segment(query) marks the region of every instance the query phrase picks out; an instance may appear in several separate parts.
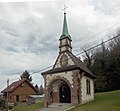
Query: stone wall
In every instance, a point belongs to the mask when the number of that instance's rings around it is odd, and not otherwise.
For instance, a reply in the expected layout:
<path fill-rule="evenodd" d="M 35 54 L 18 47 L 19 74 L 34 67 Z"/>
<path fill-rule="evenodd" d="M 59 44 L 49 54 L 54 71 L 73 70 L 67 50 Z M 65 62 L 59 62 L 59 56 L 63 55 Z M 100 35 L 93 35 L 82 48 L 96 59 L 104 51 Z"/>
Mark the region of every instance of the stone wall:
<path fill-rule="evenodd" d="M 94 99 L 94 80 L 84 75 L 82 78 L 82 103 L 81 101 L 82 104 L 85 103 Z M 86 81 L 87 79 L 90 80 L 90 94 L 87 94 L 86 85 Z"/>

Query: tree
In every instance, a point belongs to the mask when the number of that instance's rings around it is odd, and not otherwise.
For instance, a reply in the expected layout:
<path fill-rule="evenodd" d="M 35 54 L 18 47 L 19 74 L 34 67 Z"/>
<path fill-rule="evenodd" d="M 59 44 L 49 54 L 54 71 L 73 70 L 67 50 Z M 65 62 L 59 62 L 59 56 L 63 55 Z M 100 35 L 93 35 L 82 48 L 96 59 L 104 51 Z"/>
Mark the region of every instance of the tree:
<path fill-rule="evenodd" d="M 111 89 L 116 90 L 116 89 L 120 89 L 120 83 L 119 85 L 120 79 L 120 38 L 117 38 L 115 39 L 111 41 L 110 41 L 109 45 L 110 43 L 110 47 L 109 60 L 109 65 L 108 70 L 109 76 L 108 77 L 110 81 L 111 87 Z"/>
<path fill-rule="evenodd" d="M 44 92 L 43 86 L 41 85 L 40 84 L 40 88 L 39 92 L 40 90 L 40 94 L 41 96 Z"/>
<path fill-rule="evenodd" d="M 0 99 L 0 110 L 6 109 L 6 100 L 1 98 Z"/>
<path fill-rule="evenodd" d="M 109 51 L 105 46 L 104 42 L 102 40 L 101 47 L 97 48 L 97 50 L 91 53 L 92 52 L 88 52 L 84 50 L 86 56 L 85 57 L 84 61 L 87 66 L 93 73 L 97 78 L 96 80 L 95 78 L 95 92 L 107 91 L 109 89 L 105 87 L 107 87 L 107 81 L 108 83 L 106 76 L 107 72 L 106 69 L 108 61 L 108 55 Z"/>
<path fill-rule="evenodd" d="M 85 50 L 83 50 L 85 53 L 85 57 L 84 62 L 87 66 L 90 70 L 92 66 L 93 57 L 94 56 Z"/>
<path fill-rule="evenodd" d="M 38 85 L 36 83 L 35 88 L 37 90 L 37 94 L 40 94 L 40 91 Z"/>
<path fill-rule="evenodd" d="M 95 53 L 86 52 L 84 49 L 84 51 L 86 55 L 84 61 L 85 63 L 92 72 L 97 78 L 96 80 L 95 78 L 95 92 L 100 92 L 107 91 L 116 90 L 120 89 L 120 82 L 119 84 L 120 80 L 120 29 L 117 33 L 117 36 L 114 36 L 114 39 L 110 39 L 112 40 L 108 42 L 109 43 L 105 45 L 103 41 L 102 40 L 101 47 L 97 48 L 94 52 Z"/>
<path fill-rule="evenodd" d="M 96 52 L 95 52 L 93 57 L 94 61 L 92 68 L 92 72 L 97 76 L 97 79 L 95 81 L 95 90 L 96 92 L 107 91 L 109 90 L 108 79 L 106 77 L 107 73 L 108 61 L 108 57 L 109 51 L 107 47 L 106 49 L 106 47 L 103 41 L 102 40 L 101 47 L 96 50 Z"/>
<path fill-rule="evenodd" d="M 23 71 L 23 74 L 19 77 L 22 79 L 26 79 L 30 82 L 32 82 L 32 78 L 27 70 L 26 69 L 24 73 Z"/>

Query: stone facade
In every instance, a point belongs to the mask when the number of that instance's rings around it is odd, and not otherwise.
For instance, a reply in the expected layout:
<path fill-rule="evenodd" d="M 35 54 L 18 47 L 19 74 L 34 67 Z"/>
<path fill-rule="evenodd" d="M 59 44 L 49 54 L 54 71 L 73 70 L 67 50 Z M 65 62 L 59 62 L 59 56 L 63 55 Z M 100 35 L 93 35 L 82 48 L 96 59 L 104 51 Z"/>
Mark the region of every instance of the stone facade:
<path fill-rule="evenodd" d="M 79 105 L 94 99 L 94 84 L 93 79 L 94 81 L 95 77 L 89 69 L 85 66 L 83 62 L 72 53 L 71 38 L 71 37 L 68 32 L 67 25 L 66 17 L 66 13 L 64 13 L 64 17 L 63 32 L 60 38 L 59 54 L 55 63 L 52 69 L 42 73 L 44 79 L 45 93 L 45 101 L 49 103 L 49 104 L 54 103 L 69 103 L 73 106 Z M 88 82 L 85 81 L 89 81 L 89 85 Z"/>
<path fill-rule="evenodd" d="M 61 81 L 63 81 L 67 83 L 70 88 L 71 92 L 70 99 L 71 97 L 71 102 L 70 102 L 73 107 L 73 105 L 77 106 L 76 105 L 85 103 L 94 99 L 94 83 L 93 79 L 86 76 L 85 76 L 83 71 L 77 70 L 74 70 L 65 72 L 57 73 L 56 73 L 48 75 L 44 75 L 45 85 L 45 101 L 48 101 L 49 104 L 54 103 L 60 103 L 60 91 Z M 90 89 L 91 91 L 90 92 L 92 93 L 88 94 L 86 92 L 86 80 L 89 79 L 90 79 L 91 88 Z M 52 95 L 49 94 L 52 92 Z"/>
<path fill-rule="evenodd" d="M 81 83 L 82 81 L 82 97 L 81 100 L 82 98 L 81 104 L 88 102 L 94 99 L 94 80 L 93 79 L 86 76 L 83 76 L 82 79 Z M 86 80 L 90 80 L 90 94 L 85 93 L 87 92 L 86 89 L 86 88 Z"/>

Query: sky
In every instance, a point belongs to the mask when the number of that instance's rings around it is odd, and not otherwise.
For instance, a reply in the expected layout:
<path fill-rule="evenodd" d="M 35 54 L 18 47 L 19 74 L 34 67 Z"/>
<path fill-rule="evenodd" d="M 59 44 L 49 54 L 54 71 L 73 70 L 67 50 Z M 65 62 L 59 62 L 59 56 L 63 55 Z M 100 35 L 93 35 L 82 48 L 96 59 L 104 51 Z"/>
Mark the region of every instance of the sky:
<path fill-rule="evenodd" d="M 21 74 L 26 70 L 30 73 L 33 78 L 33 83 L 39 85 L 43 84 L 44 81 L 41 75 L 41 70 L 49 66 L 53 65 L 59 53 L 59 39 L 62 33 L 63 21 L 63 13 L 62 9 L 65 3 L 68 7 L 66 10 L 67 16 L 67 20 L 69 33 L 72 37 L 72 41 L 73 53 L 76 54 L 80 53 L 82 49 L 86 49 L 91 47 L 99 43 L 103 40 L 107 40 L 110 36 L 114 34 L 119 27 L 120 23 L 120 1 L 118 0 L 60 0 L 42 0 L 44 1 L 39 0 L 33 1 L 35 0 L 8 0 L 3 0 L 5 1 L 0 0 L 0 91 L 5 87 L 7 80 L 9 77 L 10 83 L 19 79 Z"/>

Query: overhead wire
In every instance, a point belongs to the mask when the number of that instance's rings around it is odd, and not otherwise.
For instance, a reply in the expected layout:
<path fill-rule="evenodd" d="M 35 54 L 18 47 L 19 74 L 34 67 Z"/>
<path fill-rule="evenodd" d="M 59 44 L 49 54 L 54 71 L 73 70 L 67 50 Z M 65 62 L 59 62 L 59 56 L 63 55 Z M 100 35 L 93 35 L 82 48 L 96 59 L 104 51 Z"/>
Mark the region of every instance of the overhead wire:
<path fill-rule="evenodd" d="M 96 43 L 95 42 L 100 40 L 101 38 L 101 40 L 105 38 L 102 37 L 110 37 L 111 35 L 114 36 L 111 34 L 115 34 L 117 29 L 116 30 L 112 30 L 114 31 L 108 33 L 103 36 L 102 35 L 100 39 L 100 37 L 90 42 Z M 107 28 L 106 29 L 106 30 L 99 33 L 95 35 L 91 36 L 93 38 L 98 36 L 99 35 L 100 35 L 105 32 L 109 29 L 115 26 L 115 25 L 119 25 L 117 24 L 111 26 Z M 119 22 L 119 24 L 120 24 L 120 23 Z M 98 42 L 98 44 L 99 44 L 99 43 Z M 85 45 L 86 45 L 86 44 L 85 43 Z M 90 47 L 90 44 L 89 45 Z M 92 44 L 91 45 L 92 47 Z"/>
<path fill-rule="evenodd" d="M 39 70 L 33 71 L 31 71 L 31 75 L 42 72 L 48 69 L 49 69 L 55 65 L 51 65 L 49 66 Z M 116 24 L 115 24 L 107 28 L 101 32 L 97 34 L 96 34 L 93 36 L 91 37 L 95 37 L 105 32 L 111 28 L 119 24 L 120 24 L 120 23 Z M 92 47 L 85 50 L 85 51 L 89 51 L 101 45 L 101 43 L 98 44 Z M 105 41 L 102 42 L 105 43 L 109 41 L 118 37 L 120 37 L 120 35 L 118 35 Z M 74 55 L 77 56 L 78 56 L 84 53 L 84 51 L 82 51 L 79 53 Z M 16 80 L 20 78 L 14 78 L 16 79 L 12 79 L 12 80 Z M 6 84 L 6 82 L 4 85 L 0 87 L 0 89 Z M 59 63 L 58 63 L 56 64 L 61 64 Z M 69 57 L 68 59 L 70 59 Z M 106 36 L 106 35 L 105 34 L 105 36 Z M 11 81 L 11 80 L 10 79 L 10 81 Z"/>
<path fill-rule="evenodd" d="M 41 72 L 54 66 L 53 65 L 50 65 L 51 66 L 46 67 L 37 71 L 34 71 L 32 72 L 32 75 L 39 72 Z M 105 31 L 103 31 L 93 36 L 94 37 L 97 36 L 101 34 L 107 30 L 115 26 L 115 25 L 118 25 L 118 24 L 113 25 L 105 29 Z M 88 51 L 93 49 L 101 45 L 101 43 L 98 44 L 90 48 L 86 49 L 85 51 Z M 102 42 L 105 43 L 113 39 L 119 37 L 119 35 Z M 84 51 L 82 51 L 74 56 L 77 56 L 85 52 Z M 108 34 L 104 36 L 108 36 Z M 120 23 L 119 23 L 120 24 Z M 111 32 L 112 33 L 112 32 Z M 69 58 L 68 58 L 69 59 Z M 59 64 L 59 63 L 58 63 Z"/>
<path fill-rule="evenodd" d="M 6 81 L 1 85 L 0 90 L 8 83 Z"/>
<path fill-rule="evenodd" d="M 116 36 L 111 38 L 105 41 L 103 41 L 103 42 L 92 47 L 85 50 L 85 51 L 89 51 L 99 46 L 103 43 L 106 43 L 116 38 L 120 37 L 120 35 L 118 35 Z M 37 71 L 33 72 L 32 73 L 31 75 L 41 72 L 54 66 L 55 65 L 51 65 L 51 66 L 46 67 Z M 84 51 L 81 51 L 81 52 L 75 55 L 76 56 L 78 56 L 84 53 Z M 8 82 L 4 82 L 4 83 L 0 88 L 1 90 L 7 83 Z M 15 79 L 10 79 L 10 81 L 16 80 L 20 78 L 13 78 Z M 68 58 L 67 60 L 71 59 L 72 58 Z M 56 63 L 59 64 L 61 63 Z"/>
<path fill-rule="evenodd" d="M 40 72 L 41 72 L 54 66 L 55 65 L 50 65 L 52 66 L 49 66 L 45 68 L 41 69 L 38 71 L 32 72 L 32 74 L 34 74 Z M 89 51 L 101 45 L 101 43 L 98 44 L 92 47 L 85 50 L 85 51 Z M 107 42 L 116 38 L 120 37 L 120 35 L 118 35 L 105 41 L 103 41 L 103 43 L 107 43 Z M 81 52 L 75 55 L 76 56 L 80 55 L 84 53 L 84 51 L 81 51 Z M 71 59 L 72 58 L 68 58 L 67 60 Z M 61 63 L 56 63 L 59 64 Z"/>
<path fill-rule="evenodd" d="M 120 25 L 120 23 L 117 23 L 111 26 L 106 28 L 100 32 L 96 34 L 95 34 L 92 36 L 91 37 L 93 38 L 107 31 L 113 27 L 117 25 Z"/>
<path fill-rule="evenodd" d="M 91 37 L 95 37 L 105 32 L 111 28 L 115 26 L 120 24 L 120 23 L 117 23 L 109 27 L 104 29 L 104 30 L 97 34 L 96 34 L 93 36 Z M 44 68 L 39 70 L 40 71 L 33 71 L 32 74 L 36 73 L 41 72 L 54 66 L 52 65 L 49 66 Z M 99 44 L 98 44 L 86 50 L 87 51 L 91 50 L 91 49 L 96 47 L 100 45 L 101 45 L 101 43 Z M 84 51 L 81 51 L 80 54 L 84 53 Z M 109 39 L 106 41 L 102 43 L 106 43 L 108 40 L 109 42 Z M 75 55 L 76 56 L 80 55 L 79 54 L 79 53 Z M 108 35 L 103 35 L 106 36 Z M 113 33 L 112 31 L 111 33 Z M 113 36 L 113 38 L 114 38 L 114 37 Z M 111 39 L 110 38 L 110 40 L 111 40 Z"/>

